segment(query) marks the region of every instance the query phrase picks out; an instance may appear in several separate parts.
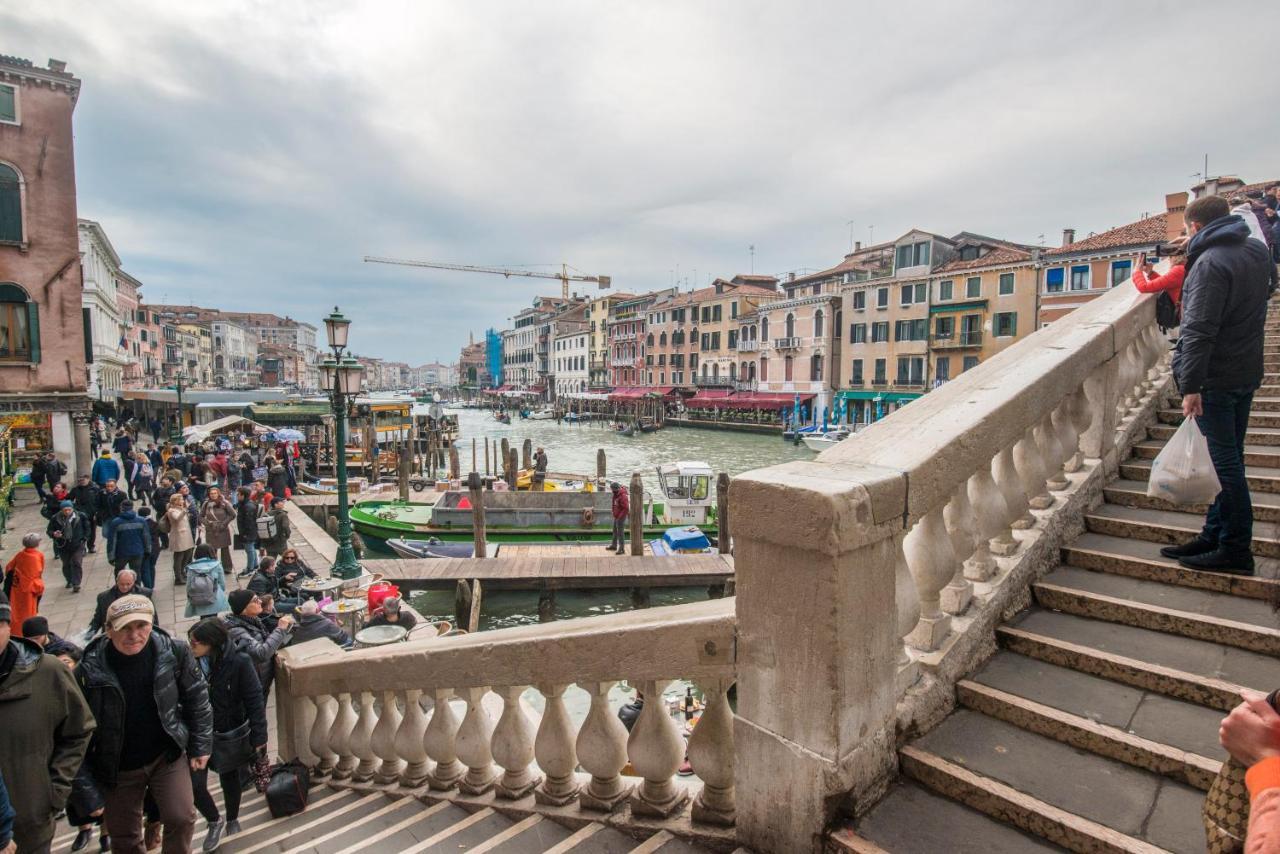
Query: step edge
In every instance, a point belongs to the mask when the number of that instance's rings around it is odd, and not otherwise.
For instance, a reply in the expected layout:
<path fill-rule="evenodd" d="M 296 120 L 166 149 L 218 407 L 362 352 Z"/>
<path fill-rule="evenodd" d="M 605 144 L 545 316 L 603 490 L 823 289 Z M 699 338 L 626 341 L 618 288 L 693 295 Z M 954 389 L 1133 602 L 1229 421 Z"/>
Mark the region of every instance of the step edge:
<path fill-rule="evenodd" d="M 403 850 L 400 854 L 417 854 L 427 850 L 442 841 L 496 813 L 492 808 L 487 807 L 471 814 L 446 827 L 429 837 Z M 450 803 L 445 800 L 442 804 Z"/>
<path fill-rule="evenodd" d="M 373 793 L 362 797 L 358 797 L 349 803 L 345 804 L 336 811 L 313 815 L 313 821 L 303 823 L 297 827 L 261 840 L 257 840 L 252 847 L 236 851 L 235 854 L 253 854 L 253 852 L 261 851 L 277 844 L 288 837 L 314 823 L 328 820 L 341 815 L 361 805 L 375 800 L 381 793 Z M 305 815 L 307 810 L 305 808 L 298 816 Z M 294 816 L 284 817 L 286 821 Z M 309 802 L 308 807 L 312 806 Z"/>
<path fill-rule="evenodd" d="M 1063 564 L 1074 568 L 1126 577 L 1143 578 L 1147 576 L 1119 570 L 1114 567 L 1082 566 L 1071 560 L 1095 558 L 1110 560 L 1136 569 L 1143 568 L 1162 574 L 1173 574 L 1174 578 L 1154 579 L 1166 584 L 1227 594 L 1244 598 L 1263 600 L 1269 599 L 1270 587 L 1280 589 L 1280 580 L 1256 576 L 1242 576 L 1189 569 L 1171 561 L 1167 562 L 1151 557 L 1136 556 L 1085 546 L 1079 546 L 1073 543 L 1061 547 Z M 1097 536 L 1108 536 L 1118 540 L 1127 539 L 1097 532 L 1090 532 Z"/>

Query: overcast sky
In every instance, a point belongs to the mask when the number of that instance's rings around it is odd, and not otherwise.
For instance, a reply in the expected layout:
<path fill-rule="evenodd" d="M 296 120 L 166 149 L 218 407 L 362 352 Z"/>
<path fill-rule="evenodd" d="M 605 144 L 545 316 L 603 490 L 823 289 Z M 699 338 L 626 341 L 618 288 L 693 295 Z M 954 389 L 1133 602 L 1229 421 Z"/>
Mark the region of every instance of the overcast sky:
<path fill-rule="evenodd" d="M 1210 171 L 1257 180 L 1278 177 L 1275 69 L 1243 53 L 1252 39 L 1265 56 L 1280 29 L 1280 2 L 1059 2 L 769 3 L 747 2 L 348 2 L 344 0 L 96 0 L 0 0 L 0 53 L 64 60 L 84 84 L 75 116 L 79 215 L 100 221 L 149 301 L 277 312 L 316 322 L 336 302 L 353 318 L 352 344 L 363 353 L 412 362 L 454 361 L 469 331 L 502 326 L 538 293 L 556 293 L 559 283 L 364 264 L 364 254 L 501 266 L 569 263 L 585 273 L 612 275 L 615 288 L 635 292 L 749 271 L 774 273 L 833 266 L 854 240 L 890 239 L 915 226 L 948 235 L 963 230 L 1055 246 L 1066 226 L 1085 236 L 1163 209 L 1163 194 L 1189 187 L 1207 152 Z"/>

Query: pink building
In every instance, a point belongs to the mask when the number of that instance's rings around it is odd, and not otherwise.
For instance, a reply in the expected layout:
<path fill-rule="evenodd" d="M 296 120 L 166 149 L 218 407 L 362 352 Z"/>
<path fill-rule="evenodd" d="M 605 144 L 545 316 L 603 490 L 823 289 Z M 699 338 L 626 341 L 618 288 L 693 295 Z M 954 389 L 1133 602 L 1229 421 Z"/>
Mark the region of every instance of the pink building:
<path fill-rule="evenodd" d="M 117 288 L 116 301 L 121 321 L 122 336 L 128 360 L 123 372 L 124 388 L 145 388 L 145 370 L 143 362 L 142 343 L 141 335 L 143 327 L 139 321 L 140 313 L 141 282 L 121 270 L 117 277 Z"/>

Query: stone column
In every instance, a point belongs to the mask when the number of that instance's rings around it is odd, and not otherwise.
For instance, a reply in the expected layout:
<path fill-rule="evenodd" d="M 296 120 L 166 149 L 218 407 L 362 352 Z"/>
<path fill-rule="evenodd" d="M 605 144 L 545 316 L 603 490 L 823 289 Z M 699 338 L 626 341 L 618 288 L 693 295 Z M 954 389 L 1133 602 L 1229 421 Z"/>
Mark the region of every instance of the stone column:
<path fill-rule="evenodd" d="M 90 437 L 90 425 L 91 417 L 88 412 L 77 412 L 72 415 L 73 443 L 73 454 L 72 459 L 68 461 L 68 482 L 73 484 L 80 473 L 89 473 L 93 461 Z"/>
<path fill-rule="evenodd" d="M 872 466 L 795 462 L 738 476 L 729 494 L 732 518 L 758 520 L 758 524 L 739 525 L 735 538 L 738 639 L 738 710 L 734 724 L 738 843 L 755 851 L 821 851 L 821 835 L 839 802 L 862 799 L 891 773 L 894 762 L 895 667 L 900 645 L 897 621 L 894 535 L 900 533 L 906 510 L 906 483 L 902 473 Z M 778 632 L 778 625 L 799 627 L 798 631 Z M 776 572 L 783 565 L 795 568 L 791 573 Z"/>

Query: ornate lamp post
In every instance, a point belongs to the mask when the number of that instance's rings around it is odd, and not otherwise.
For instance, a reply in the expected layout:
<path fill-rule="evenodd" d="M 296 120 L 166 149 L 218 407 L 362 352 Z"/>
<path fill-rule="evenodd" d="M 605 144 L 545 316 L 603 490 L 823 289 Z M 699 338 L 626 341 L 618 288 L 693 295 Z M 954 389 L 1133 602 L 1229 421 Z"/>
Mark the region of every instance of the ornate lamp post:
<path fill-rule="evenodd" d="M 327 358 L 320 366 L 322 388 L 329 393 L 331 406 L 335 419 L 335 450 L 338 499 L 338 548 L 335 561 L 331 569 L 331 576 L 344 579 L 357 578 L 363 571 L 357 560 L 352 545 L 352 529 L 349 515 L 345 445 L 346 441 L 347 413 L 349 402 L 360 393 L 364 367 L 346 353 L 350 320 L 341 315 L 336 306 L 334 312 L 324 319 L 328 343 L 333 352 L 332 358 Z"/>
<path fill-rule="evenodd" d="M 183 394 L 184 382 L 188 379 L 182 371 L 179 371 L 174 378 L 176 384 L 177 404 L 177 424 L 176 431 L 171 431 L 170 436 L 170 440 L 174 442 L 181 442 L 183 435 Z"/>

